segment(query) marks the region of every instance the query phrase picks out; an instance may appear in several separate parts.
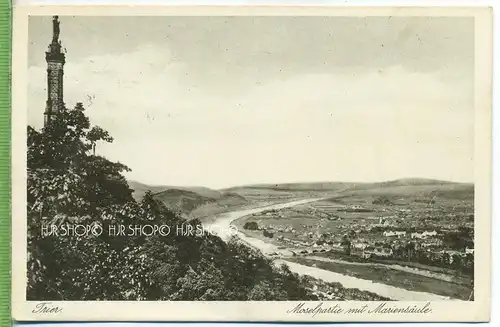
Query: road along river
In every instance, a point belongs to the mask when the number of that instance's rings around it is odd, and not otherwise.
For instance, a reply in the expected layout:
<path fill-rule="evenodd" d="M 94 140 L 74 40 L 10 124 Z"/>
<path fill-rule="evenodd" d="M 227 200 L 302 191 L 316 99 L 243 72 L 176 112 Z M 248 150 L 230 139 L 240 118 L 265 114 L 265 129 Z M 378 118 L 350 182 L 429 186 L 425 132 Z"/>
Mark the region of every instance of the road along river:
<path fill-rule="evenodd" d="M 292 271 L 301 275 L 306 275 L 323 280 L 326 282 L 338 282 L 347 288 L 356 288 L 362 290 L 371 292 L 394 300 L 409 301 L 433 301 L 450 300 L 450 298 L 430 293 L 412 291 L 366 280 L 321 269 L 315 267 L 311 267 L 280 259 L 274 261 L 278 264 L 284 263 L 288 265 Z M 236 234 L 239 238 L 248 244 L 258 249 L 265 255 L 273 252 L 287 254 L 277 248 L 277 246 L 255 238 L 250 237 L 236 230 L 230 224 L 235 220 L 242 217 L 268 210 L 280 209 L 287 208 L 320 200 L 322 198 L 314 198 L 312 199 L 300 200 L 257 208 L 247 209 L 225 213 L 218 216 L 211 222 L 205 225 L 204 227 L 211 230 L 224 240 L 227 241 L 231 236 Z"/>

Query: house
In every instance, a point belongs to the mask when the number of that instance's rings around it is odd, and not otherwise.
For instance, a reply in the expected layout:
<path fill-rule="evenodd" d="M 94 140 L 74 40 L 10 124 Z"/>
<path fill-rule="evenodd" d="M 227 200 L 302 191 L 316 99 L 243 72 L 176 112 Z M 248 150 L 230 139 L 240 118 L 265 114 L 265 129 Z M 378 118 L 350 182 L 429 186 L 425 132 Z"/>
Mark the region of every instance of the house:
<path fill-rule="evenodd" d="M 362 250 L 366 248 L 369 245 L 365 243 L 353 243 L 351 244 L 353 249 L 358 249 Z"/>
<path fill-rule="evenodd" d="M 434 230 L 430 232 L 426 231 L 423 232 L 422 235 L 424 238 L 435 236 L 437 235 L 437 232 Z"/>
<path fill-rule="evenodd" d="M 421 232 L 423 233 L 415 232 L 411 233 L 411 238 L 415 238 L 424 239 L 432 236 L 436 236 L 437 234 L 437 232 L 435 230 L 431 232 L 427 231 Z"/>
<path fill-rule="evenodd" d="M 388 257 L 393 255 L 393 252 L 391 248 L 385 247 L 375 247 L 374 251 L 373 252 L 374 255 L 385 257 Z"/>
<path fill-rule="evenodd" d="M 391 237 L 398 236 L 396 237 L 406 236 L 406 231 L 384 231 L 383 234 L 383 236 L 387 237 Z"/>
<path fill-rule="evenodd" d="M 343 248 L 342 243 L 338 242 L 336 242 L 331 245 L 331 250 L 335 251 L 336 252 L 343 252 L 344 250 L 344 246 Z"/>
<path fill-rule="evenodd" d="M 361 258 L 368 259 L 371 257 L 371 252 L 364 252 L 361 254 Z"/>
<path fill-rule="evenodd" d="M 422 234 L 417 232 L 412 232 L 411 234 L 411 238 L 422 238 Z"/>
<path fill-rule="evenodd" d="M 375 248 L 376 247 L 371 246 L 367 246 L 364 250 L 362 254 L 360 255 L 364 258 L 369 258 L 374 254 Z"/>
<path fill-rule="evenodd" d="M 449 262 L 451 265 L 454 261 L 456 256 L 457 257 L 464 257 L 465 255 L 465 253 L 453 250 L 442 250 L 441 253 L 444 254 L 448 254 L 449 258 Z"/>
<path fill-rule="evenodd" d="M 342 243 L 340 242 L 334 242 L 332 245 L 333 248 L 337 248 L 342 249 L 343 247 Z"/>

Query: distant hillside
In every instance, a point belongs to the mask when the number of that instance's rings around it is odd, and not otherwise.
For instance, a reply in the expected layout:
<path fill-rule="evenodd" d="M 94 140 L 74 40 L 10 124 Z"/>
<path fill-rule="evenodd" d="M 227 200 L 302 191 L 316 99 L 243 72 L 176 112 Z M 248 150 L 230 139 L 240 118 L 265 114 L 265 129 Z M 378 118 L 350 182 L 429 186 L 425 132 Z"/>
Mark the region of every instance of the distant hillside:
<path fill-rule="evenodd" d="M 381 197 L 385 197 L 392 201 L 399 199 L 413 199 L 429 201 L 431 199 L 451 200 L 461 202 L 461 201 L 474 202 L 474 184 L 446 182 L 410 183 L 396 181 L 394 182 L 378 183 L 374 184 L 359 186 L 344 191 L 339 193 L 330 200 L 335 201 L 353 201 L 356 199 L 364 199 L 371 198 L 373 201 Z"/>
<path fill-rule="evenodd" d="M 456 183 L 452 182 L 428 179 L 409 178 L 375 183 L 322 182 L 296 183 L 260 184 L 238 186 L 220 190 L 216 190 L 205 187 L 152 186 L 132 181 L 128 183 L 134 191 L 134 198 L 141 199 L 146 191 L 150 190 L 158 200 L 162 201 L 168 207 L 181 213 L 186 217 L 203 217 L 226 211 L 232 208 L 241 207 L 251 202 L 256 203 L 263 201 L 284 201 L 302 198 L 319 197 L 332 197 L 332 199 L 340 199 L 359 195 L 375 197 L 380 196 L 398 197 L 403 196 L 432 197 L 445 198 L 457 200 L 473 200 L 474 194 L 474 188 L 473 184 Z"/>
<path fill-rule="evenodd" d="M 269 184 L 262 184 L 238 186 L 226 189 L 224 190 L 239 194 L 250 200 L 257 201 L 278 201 L 298 199 L 302 198 L 321 197 L 325 196 L 329 194 L 336 193 L 354 185 L 353 183 L 331 182 L 314 182 L 310 183 L 291 183 Z"/>
<path fill-rule="evenodd" d="M 259 189 L 281 191 L 334 191 L 343 189 L 347 187 L 355 185 L 355 183 L 331 182 L 311 182 L 307 183 L 290 183 L 268 184 L 263 184 L 247 185 L 235 187 L 230 188 L 225 190 L 233 191 L 237 192 L 238 190 L 245 189 Z"/>
<path fill-rule="evenodd" d="M 151 186 L 130 180 L 129 185 L 134 191 L 134 198 L 140 200 L 147 191 L 151 191 L 155 198 L 159 200 L 169 208 L 177 212 L 186 217 L 193 217 L 204 216 L 213 213 L 223 212 L 227 208 L 235 207 L 244 205 L 248 203 L 247 199 L 243 196 L 237 193 L 228 191 L 221 191 L 215 190 L 205 187 L 159 186 Z"/>
<path fill-rule="evenodd" d="M 202 196 L 216 199 L 221 197 L 222 193 L 216 190 L 205 187 L 194 186 L 190 187 L 178 186 L 166 186 L 168 185 L 160 186 L 153 186 L 134 181 L 129 181 L 128 183 L 131 189 L 135 190 L 134 191 L 133 195 L 136 200 L 140 200 L 148 190 L 153 193 L 157 193 L 168 190 L 172 189 L 190 191 L 198 194 Z"/>
<path fill-rule="evenodd" d="M 164 203 L 168 207 L 176 211 L 186 214 L 199 207 L 206 204 L 211 203 L 216 201 L 216 198 L 206 197 L 194 192 L 186 190 L 176 189 L 169 189 L 155 194 L 154 193 L 154 197 Z"/>
<path fill-rule="evenodd" d="M 144 195 L 147 191 L 151 191 L 153 193 L 157 193 L 167 189 L 169 188 L 166 186 L 153 186 L 134 181 L 128 181 L 129 187 L 134 191 L 133 196 L 136 200 L 138 200 L 142 199 Z"/>
<path fill-rule="evenodd" d="M 406 186 L 413 186 L 426 185 L 430 186 L 441 185 L 463 185 L 460 183 L 456 183 L 448 181 L 444 181 L 431 179 L 413 178 L 408 178 L 404 179 L 401 179 L 389 181 L 370 183 L 357 183 L 348 189 L 353 190 L 370 189 L 391 187 Z"/>
<path fill-rule="evenodd" d="M 238 192 L 236 191 L 243 189 L 260 189 L 282 191 L 335 191 L 349 189 L 366 189 L 382 187 L 397 186 L 420 185 L 436 185 L 459 184 L 453 182 L 430 179 L 416 178 L 408 178 L 404 179 L 401 179 L 389 181 L 370 183 L 352 182 L 313 182 L 297 183 L 259 184 L 236 186 L 225 190 Z"/>
<path fill-rule="evenodd" d="M 187 217 L 201 217 L 225 211 L 226 208 L 239 207 L 248 203 L 248 201 L 242 196 L 236 193 L 226 192 L 210 193 L 203 189 L 201 194 L 187 190 L 175 189 L 170 189 L 154 194 L 154 197 L 164 203 L 168 207 L 178 212 Z M 204 196 L 202 194 L 211 194 L 215 195 L 214 197 Z"/>
<path fill-rule="evenodd" d="M 341 193 L 366 190 L 375 190 L 386 189 L 396 187 L 415 187 L 419 186 L 430 187 L 435 187 L 455 185 L 465 185 L 465 187 L 473 187 L 470 185 L 438 180 L 417 178 L 405 178 L 396 180 L 372 183 L 336 182 L 317 182 L 295 183 L 261 184 L 245 185 L 224 189 L 227 191 L 235 192 L 249 199 L 271 198 L 270 199 L 282 198 L 280 199 L 313 196 L 323 196 L 336 193 Z M 398 188 L 398 193 L 403 188 Z"/>
<path fill-rule="evenodd" d="M 204 217 L 224 212 L 233 208 L 239 208 L 250 203 L 250 201 L 244 197 L 236 193 L 224 192 L 220 198 L 215 201 L 196 208 L 189 213 L 189 217 Z"/>
<path fill-rule="evenodd" d="M 445 181 L 426 179 L 400 179 L 398 180 L 375 183 L 358 184 L 345 190 L 345 192 L 362 191 L 377 193 L 403 193 L 407 192 L 411 194 L 413 193 L 437 191 L 449 192 L 454 191 L 474 191 L 474 184 L 458 183 Z"/>
<path fill-rule="evenodd" d="M 403 179 L 399 179 L 380 183 L 378 184 L 395 185 L 437 185 L 435 184 L 441 185 L 458 184 L 462 184 L 449 181 L 438 180 L 434 179 L 414 178 L 405 178 Z"/>

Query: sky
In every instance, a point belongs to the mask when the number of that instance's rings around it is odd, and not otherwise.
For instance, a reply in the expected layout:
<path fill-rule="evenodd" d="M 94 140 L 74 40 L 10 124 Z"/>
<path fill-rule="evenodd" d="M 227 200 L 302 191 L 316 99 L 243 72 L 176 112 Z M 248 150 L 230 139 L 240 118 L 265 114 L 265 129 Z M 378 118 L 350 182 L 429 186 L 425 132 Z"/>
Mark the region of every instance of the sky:
<path fill-rule="evenodd" d="M 62 16 L 60 40 L 67 51 L 64 79 L 65 102 L 69 108 L 83 101 L 92 123 L 108 130 L 115 140 L 112 144 L 98 144 L 97 154 L 122 162 L 133 170 L 125 175 L 132 180 L 154 185 L 193 185 L 220 188 L 244 184 L 317 181 L 371 182 L 413 177 L 432 178 L 462 182 L 473 182 L 474 104 L 474 22 L 472 18 L 419 17 L 78 17 Z M 51 40 L 51 17 L 32 16 L 29 25 L 29 46 L 28 124 L 41 128 L 46 97 L 46 65 L 44 52 Z"/>

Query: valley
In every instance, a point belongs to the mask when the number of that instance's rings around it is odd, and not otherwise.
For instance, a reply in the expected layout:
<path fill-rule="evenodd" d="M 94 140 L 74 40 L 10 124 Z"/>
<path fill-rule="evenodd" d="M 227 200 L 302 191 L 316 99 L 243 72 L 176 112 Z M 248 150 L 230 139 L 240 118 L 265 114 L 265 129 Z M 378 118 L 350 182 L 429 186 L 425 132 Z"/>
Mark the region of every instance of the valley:
<path fill-rule="evenodd" d="M 200 219 L 205 226 L 218 224 L 237 227 L 238 237 L 250 246 L 258 249 L 277 262 L 284 262 L 296 272 L 326 282 L 339 282 L 345 287 L 349 285 L 384 297 L 396 299 L 412 299 L 432 296 L 462 300 L 472 299 L 473 257 L 473 205 L 474 185 L 422 179 L 404 179 L 379 183 L 313 183 L 269 184 L 242 186 L 219 190 L 212 190 L 207 188 L 159 187 L 151 188 L 155 199 L 176 210 L 186 217 Z"/>

